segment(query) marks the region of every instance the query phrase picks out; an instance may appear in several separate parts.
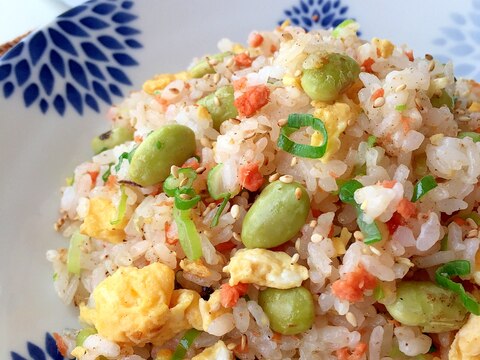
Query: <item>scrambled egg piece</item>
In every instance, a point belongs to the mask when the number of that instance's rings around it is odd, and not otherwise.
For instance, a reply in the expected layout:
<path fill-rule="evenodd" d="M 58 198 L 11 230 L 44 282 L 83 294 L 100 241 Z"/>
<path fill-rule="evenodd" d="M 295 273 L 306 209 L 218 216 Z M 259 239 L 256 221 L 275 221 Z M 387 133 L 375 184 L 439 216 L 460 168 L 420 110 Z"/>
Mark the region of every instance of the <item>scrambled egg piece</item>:
<path fill-rule="evenodd" d="M 179 266 L 186 272 L 199 277 L 204 278 L 210 276 L 211 272 L 203 263 L 201 259 L 193 261 L 186 258 L 182 260 L 181 260 Z"/>
<path fill-rule="evenodd" d="M 95 308 L 89 308 L 84 305 L 80 305 L 80 319 L 84 322 L 93 325 L 101 336 L 109 340 L 126 345 L 143 345 L 161 334 L 162 328 L 169 319 L 169 307 L 174 289 L 174 272 L 164 264 L 154 263 L 141 269 L 130 267 L 119 268 L 115 273 L 101 282 L 94 290 L 92 294 L 95 304 Z"/>
<path fill-rule="evenodd" d="M 174 352 L 168 349 L 162 349 L 158 351 L 156 355 L 155 360 L 170 360 Z"/>
<path fill-rule="evenodd" d="M 346 246 L 352 235 L 352 233 L 348 231 L 347 227 L 343 227 L 342 229 L 339 237 L 335 237 L 332 239 L 333 245 L 337 254 L 338 255 L 342 255 L 346 253 Z"/>
<path fill-rule="evenodd" d="M 202 320 L 199 309 L 199 305 L 200 295 L 195 291 L 184 289 L 174 290 L 170 302 L 170 310 L 166 316 L 166 322 L 152 341 L 155 344 L 161 345 L 165 342 L 181 332 L 190 328 L 193 327 L 198 330 L 203 330 L 202 324 Z"/>
<path fill-rule="evenodd" d="M 162 90 L 171 82 L 175 80 L 187 80 L 190 78 L 188 72 L 184 71 L 174 74 L 170 74 L 168 73 L 156 75 L 153 79 L 147 80 L 143 85 L 143 91 L 151 95 L 154 95 L 156 91 Z"/>
<path fill-rule="evenodd" d="M 372 44 L 376 46 L 377 50 L 377 54 L 383 58 L 387 58 L 391 56 L 393 52 L 394 48 L 394 46 L 389 40 L 385 39 L 373 38 L 372 40 Z"/>
<path fill-rule="evenodd" d="M 468 109 L 469 112 L 480 112 L 480 102 L 476 102 L 474 101 L 470 106 Z"/>
<path fill-rule="evenodd" d="M 206 348 L 199 354 L 193 357 L 192 360 L 233 360 L 233 354 L 227 347 L 223 341 L 219 340 L 216 344 L 210 347 Z"/>
<path fill-rule="evenodd" d="M 284 75 L 282 81 L 285 87 L 286 86 L 293 86 L 298 88 L 301 89 L 301 81 L 300 77 L 297 77 L 289 75 Z"/>
<path fill-rule="evenodd" d="M 88 213 L 84 220 L 84 222 L 80 228 L 80 232 L 85 235 L 112 243 L 119 243 L 123 241 L 125 237 L 124 229 L 128 222 L 128 218 L 124 217 L 122 221 L 118 224 L 114 225 L 111 224 L 112 219 L 115 219 L 117 215 L 117 210 L 110 200 L 98 197 L 90 199 Z"/>
<path fill-rule="evenodd" d="M 476 360 L 480 359 L 480 316 L 476 316 L 471 314 L 467 322 L 457 333 L 449 351 L 449 360 Z"/>
<path fill-rule="evenodd" d="M 336 102 L 333 104 L 329 104 L 325 102 L 316 101 L 312 104 L 315 106 L 314 116 L 322 120 L 327 131 L 328 137 L 328 145 L 324 156 L 320 160 L 324 162 L 328 161 L 332 155 L 336 153 L 341 147 L 340 135 L 344 132 L 347 126 L 355 121 L 358 114 L 359 113 L 358 106 L 352 103 L 348 104 L 344 102 Z M 323 139 L 322 135 L 318 132 L 314 132 L 311 138 L 311 146 L 318 146 L 322 143 Z"/>
<path fill-rule="evenodd" d="M 232 313 L 232 308 L 225 308 L 221 305 L 220 298 L 220 290 L 215 290 L 209 297 L 208 301 L 200 299 L 199 304 L 199 310 L 201 318 L 202 323 L 201 327 L 204 331 L 208 332 L 209 325 L 217 318 L 225 314 Z"/>
<path fill-rule="evenodd" d="M 283 252 L 276 252 L 264 249 L 242 249 L 236 252 L 227 266 L 222 271 L 230 273 L 229 285 L 233 286 L 239 283 L 250 283 L 280 289 L 288 289 L 300 286 L 302 282 L 308 278 L 308 272 L 307 268 L 301 265 L 292 263 L 292 258 L 287 254 Z"/>

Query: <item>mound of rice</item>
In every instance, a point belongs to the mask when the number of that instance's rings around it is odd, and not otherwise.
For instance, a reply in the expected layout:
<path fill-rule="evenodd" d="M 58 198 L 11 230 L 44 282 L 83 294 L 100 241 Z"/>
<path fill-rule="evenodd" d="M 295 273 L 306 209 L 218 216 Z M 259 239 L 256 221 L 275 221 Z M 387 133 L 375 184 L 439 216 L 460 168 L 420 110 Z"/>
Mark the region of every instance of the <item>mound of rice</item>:
<path fill-rule="evenodd" d="M 480 244 L 478 225 L 480 146 L 474 136 L 458 137 L 461 132 L 476 132 L 480 127 L 480 87 L 476 82 L 454 78 L 452 63 L 443 64 L 428 55 L 415 57 L 408 47 L 377 38 L 367 42 L 357 37 L 356 23 L 338 29 L 309 31 L 285 24 L 272 31 L 251 33 L 246 47 L 223 38 L 219 43 L 219 50 L 231 54 L 220 60 L 208 60 L 213 71 L 195 79 L 187 72 L 158 75 L 107 113 L 112 128 L 125 127 L 134 130 L 134 139 L 102 152 L 76 167 L 71 183 L 62 189 L 61 216 L 55 228 L 67 238 L 85 228 L 86 219 L 91 215 L 95 199 L 105 199 L 118 208 L 124 191 L 127 197 L 121 241 L 112 241 L 86 232 L 79 249 L 80 273 L 68 272 L 69 246 L 46 253 L 54 269 L 54 288 L 64 302 L 92 312 L 96 305 L 92 293 L 121 269 L 141 269 L 153 263 L 162 263 L 175 272 L 175 290 L 191 289 L 203 298 L 198 301 L 203 330 L 189 348 L 185 358 L 206 359 L 385 359 L 447 359 L 450 348 L 457 349 L 451 359 L 480 359 L 480 349 L 472 350 L 466 329 L 461 343 L 454 339 L 456 331 L 431 334 L 393 319 L 384 306 L 395 302 L 398 283 L 411 279 L 435 282 L 435 269 L 453 260 L 468 260 L 472 271 L 461 279 L 475 295 L 480 276 L 476 260 Z M 308 279 L 301 284 L 311 292 L 315 306 L 315 318 L 311 329 L 296 335 L 282 335 L 271 331 L 269 319 L 257 302 L 262 285 L 252 279 L 246 294 L 225 308 L 216 291 L 231 278 L 223 269 L 242 246 L 240 235 L 244 216 L 262 189 L 249 190 L 240 177 L 246 166 L 259 173 L 266 183 L 280 179 L 303 183 L 311 200 L 311 212 L 299 233 L 275 251 L 286 253 L 308 270 Z M 194 210 L 194 221 L 200 235 L 203 257 L 195 263 L 188 260 L 179 242 L 173 214 L 173 200 L 157 185 L 142 187 L 129 181 L 129 162 L 121 156 L 134 150 L 152 131 L 173 122 L 189 127 L 196 135 L 197 157 L 186 162 L 198 170 L 194 188 L 203 197 Z M 66 330 L 55 336 L 61 352 L 79 359 L 169 359 L 190 325 L 174 330 L 176 322 L 185 321 L 186 311 L 176 320 L 169 319 L 170 332 L 160 340 L 147 337 L 116 342 L 111 333 L 99 327 L 78 346 L 75 342 L 78 330 Z M 280 130 L 290 114 L 335 114 L 338 105 L 354 111 L 352 117 L 328 123 L 329 141 L 338 143 L 337 149 L 319 160 L 295 156 L 277 147 Z M 300 84 L 302 72 L 311 66 L 312 54 L 345 53 L 362 67 L 358 80 L 333 103 L 312 102 Z M 235 100 L 257 87 L 268 89 L 268 103 L 223 122 L 217 131 L 210 115 L 197 101 L 225 85 L 233 85 Z M 364 186 L 353 194 L 367 222 L 377 223 L 383 240 L 367 245 L 358 226 L 356 208 L 339 200 L 339 185 L 355 178 Z M 223 162 L 222 180 L 226 187 L 243 189 L 227 202 L 216 227 L 209 226 L 220 205 L 209 196 L 206 183 L 209 170 Z M 438 185 L 416 202 L 411 201 L 416 183 L 430 174 Z M 294 141 L 308 143 L 317 135 L 308 126 L 291 135 Z M 370 287 L 348 281 L 360 268 L 375 285 Z M 454 107 L 432 105 L 431 97 L 445 94 L 454 100 Z M 361 294 L 354 300 L 343 293 L 359 286 Z M 96 322 L 82 314 L 82 326 L 90 327 Z M 130 331 L 135 334 L 141 325 L 132 320 Z M 137 296 L 124 281 L 122 289 Z M 112 329 L 121 320 L 110 318 Z M 113 288 L 111 296 L 124 296 Z M 470 355 L 462 355 L 469 346 Z"/>

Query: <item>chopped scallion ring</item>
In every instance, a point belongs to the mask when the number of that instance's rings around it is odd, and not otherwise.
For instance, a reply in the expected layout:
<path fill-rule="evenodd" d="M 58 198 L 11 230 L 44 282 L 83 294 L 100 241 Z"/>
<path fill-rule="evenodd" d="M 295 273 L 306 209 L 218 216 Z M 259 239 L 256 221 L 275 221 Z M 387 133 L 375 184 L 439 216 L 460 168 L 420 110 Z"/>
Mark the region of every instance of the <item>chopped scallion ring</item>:
<path fill-rule="evenodd" d="M 125 215 L 127 206 L 127 201 L 128 197 L 125 191 L 125 186 L 121 185 L 120 188 L 121 192 L 121 196 L 118 207 L 117 216 L 115 220 L 110 221 L 111 226 L 112 225 L 116 225 L 120 223 L 123 219 Z"/>
<path fill-rule="evenodd" d="M 323 121 L 310 114 L 290 114 L 288 118 L 287 125 L 281 128 L 281 131 L 276 145 L 281 149 L 289 153 L 299 157 L 310 158 L 321 158 L 325 154 L 328 143 L 328 134 Z M 296 143 L 289 138 L 290 135 L 302 127 L 311 127 L 322 134 L 323 140 L 322 144 L 318 146 L 314 146 L 305 144 L 300 144 Z"/>
<path fill-rule="evenodd" d="M 414 189 L 411 201 L 414 202 L 418 201 L 421 198 L 427 193 L 431 190 L 438 186 L 437 181 L 436 183 L 435 178 L 431 175 L 427 175 L 420 179 L 414 187 Z"/>
<path fill-rule="evenodd" d="M 231 196 L 232 195 L 228 193 L 224 198 L 224 199 L 221 204 L 218 208 L 212 221 L 210 227 L 214 227 L 218 225 L 219 219 Z"/>

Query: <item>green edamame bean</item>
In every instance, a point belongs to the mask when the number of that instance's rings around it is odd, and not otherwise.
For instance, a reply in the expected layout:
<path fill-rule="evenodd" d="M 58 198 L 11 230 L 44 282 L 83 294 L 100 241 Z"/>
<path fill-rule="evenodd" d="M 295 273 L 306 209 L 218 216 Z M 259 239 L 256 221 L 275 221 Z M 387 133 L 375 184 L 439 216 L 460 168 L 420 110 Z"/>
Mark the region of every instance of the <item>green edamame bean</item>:
<path fill-rule="evenodd" d="M 91 143 L 92 150 L 96 154 L 112 148 L 125 142 L 133 140 L 133 136 L 134 132 L 133 129 L 124 127 L 118 127 L 102 134 L 94 138 Z"/>
<path fill-rule="evenodd" d="M 233 86 L 225 86 L 220 88 L 214 92 L 199 100 L 197 103 L 202 106 L 206 108 L 210 114 L 213 121 L 213 125 L 215 129 L 219 130 L 220 126 L 224 121 L 237 116 L 238 112 L 234 104 L 234 91 Z"/>
<path fill-rule="evenodd" d="M 215 73 L 215 69 L 208 61 L 216 61 L 220 62 L 224 60 L 224 58 L 233 54 L 230 52 L 226 52 L 220 53 L 214 55 L 208 56 L 202 59 L 191 68 L 187 71 L 192 78 L 200 78 L 207 74 L 211 74 Z"/>
<path fill-rule="evenodd" d="M 386 305 L 386 307 L 391 316 L 402 324 L 410 326 L 420 326 L 424 332 L 437 333 L 448 331 L 457 330 L 464 324 L 467 311 L 458 296 L 454 293 L 431 282 L 402 281 L 398 284 L 396 301 L 392 304 Z"/>
<path fill-rule="evenodd" d="M 152 132 L 139 146 L 136 150 L 132 158 L 129 170 L 130 179 L 141 186 L 150 186 L 165 180 L 169 176 L 171 165 L 181 166 L 186 160 L 194 155 L 196 149 L 195 134 L 191 129 L 186 126 L 175 124 L 166 125 Z"/>
<path fill-rule="evenodd" d="M 450 96 L 445 89 L 442 89 L 441 94 L 439 95 L 433 95 L 430 100 L 433 107 L 437 108 L 441 108 L 442 106 L 446 106 L 452 111 L 454 107 L 454 101 L 453 97 Z"/>
<path fill-rule="evenodd" d="M 357 62 L 348 56 L 336 53 L 325 55 L 322 59 L 322 63 L 319 68 L 305 69 L 301 78 L 301 84 L 303 89 L 312 100 L 327 101 L 332 101 L 338 98 L 339 95 L 355 82 L 360 72 L 360 68 Z"/>
<path fill-rule="evenodd" d="M 305 223 L 308 214 L 310 209 L 310 200 L 305 188 L 301 185 L 295 182 L 287 184 L 280 181 L 275 181 L 268 185 L 261 193 L 247 213 L 243 221 L 241 237 L 244 244 L 247 248 L 271 248 L 282 244 L 291 239 L 301 228 Z M 302 193 L 299 198 L 297 188 Z"/>
<path fill-rule="evenodd" d="M 93 335 L 97 333 L 96 329 L 92 328 L 87 328 L 83 329 L 77 334 L 76 339 L 76 346 L 82 346 L 85 340 L 88 336 Z"/>
<path fill-rule="evenodd" d="M 314 303 L 311 293 L 303 287 L 288 289 L 279 289 L 269 288 L 260 292 L 258 302 L 269 319 L 271 329 L 281 334 L 288 335 L 293 335 L 301 333 L 308 330 L 312 326 L 314 319 Z"/>

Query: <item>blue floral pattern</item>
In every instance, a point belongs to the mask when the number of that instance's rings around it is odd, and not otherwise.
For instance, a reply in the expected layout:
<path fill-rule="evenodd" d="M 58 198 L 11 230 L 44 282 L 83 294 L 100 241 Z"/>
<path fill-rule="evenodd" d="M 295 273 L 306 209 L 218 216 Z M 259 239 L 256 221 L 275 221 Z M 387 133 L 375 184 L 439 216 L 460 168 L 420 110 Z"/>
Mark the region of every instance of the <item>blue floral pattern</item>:
<path fill-rule="evenodd" d="M 472 0 L 472 7 L 473 11 L 468 14 L 450 13 L 451 24 L 441 27 L 440 30 L 442 35 L 433 40 L 433 44 L 442 48 L 445 53 L 436 54 L 436 57 L 441 61 L 445 62 L 451 59 L 448 53 L 455 57 L 455 73 L 457 76 L 480 79 L 480 65 L 477 60 L 480 54 L 480 0 Z"/>
<path fill-rule="evenodd" d="M 300 26 L 306 30 L 310 30 L 314 28 L 328 28 L 336 26 L 348 18 L 347 14 L 348 6 L 343 6 L 340 0 L 301 0 L 299 3 L 284 11 L 285 17 L 277 23 L 282 24 L 286 19 L 290 20 L 293 25 Z"/>
<path fill-rule="evenodd" d="M 11 360 L 48 360 L 63 360 L 64 358 L 59 352 L 55 340 L 51 334 L 46 333 L 44 347 L 39 346 L 30 342 L 27 342 L 27 350 L 30 357 L 25 357 L 15 352 L 11 351 Z"/>
<path fill-rule="evenodd" d="M 122 87 L 132 85 L 127 73 L 129 67 L 137 66 L 138 62 L 131 54 L 137 49 L 142 48 L 142 44 L 136 39 L 141 31 L 132 25 L 138 17 L 132 12 L 134 1 L 103 0 L 105 1 L 91 0 L 84 4 L 74 8 L 59 16 L 55 22 L 27 38 L 12 49 L 0 59 L 0 93 L 7 99 L 16 91 L 21 92 L 26 108 L 36 104 L 45 115 L 53 106 L 57 113 L 63 116 L 68 107 L 72 107 L 81 116 L 87 107 L 99 113 L 99 100 L 111 105 L 113 96 L 123 97 Z"/>

